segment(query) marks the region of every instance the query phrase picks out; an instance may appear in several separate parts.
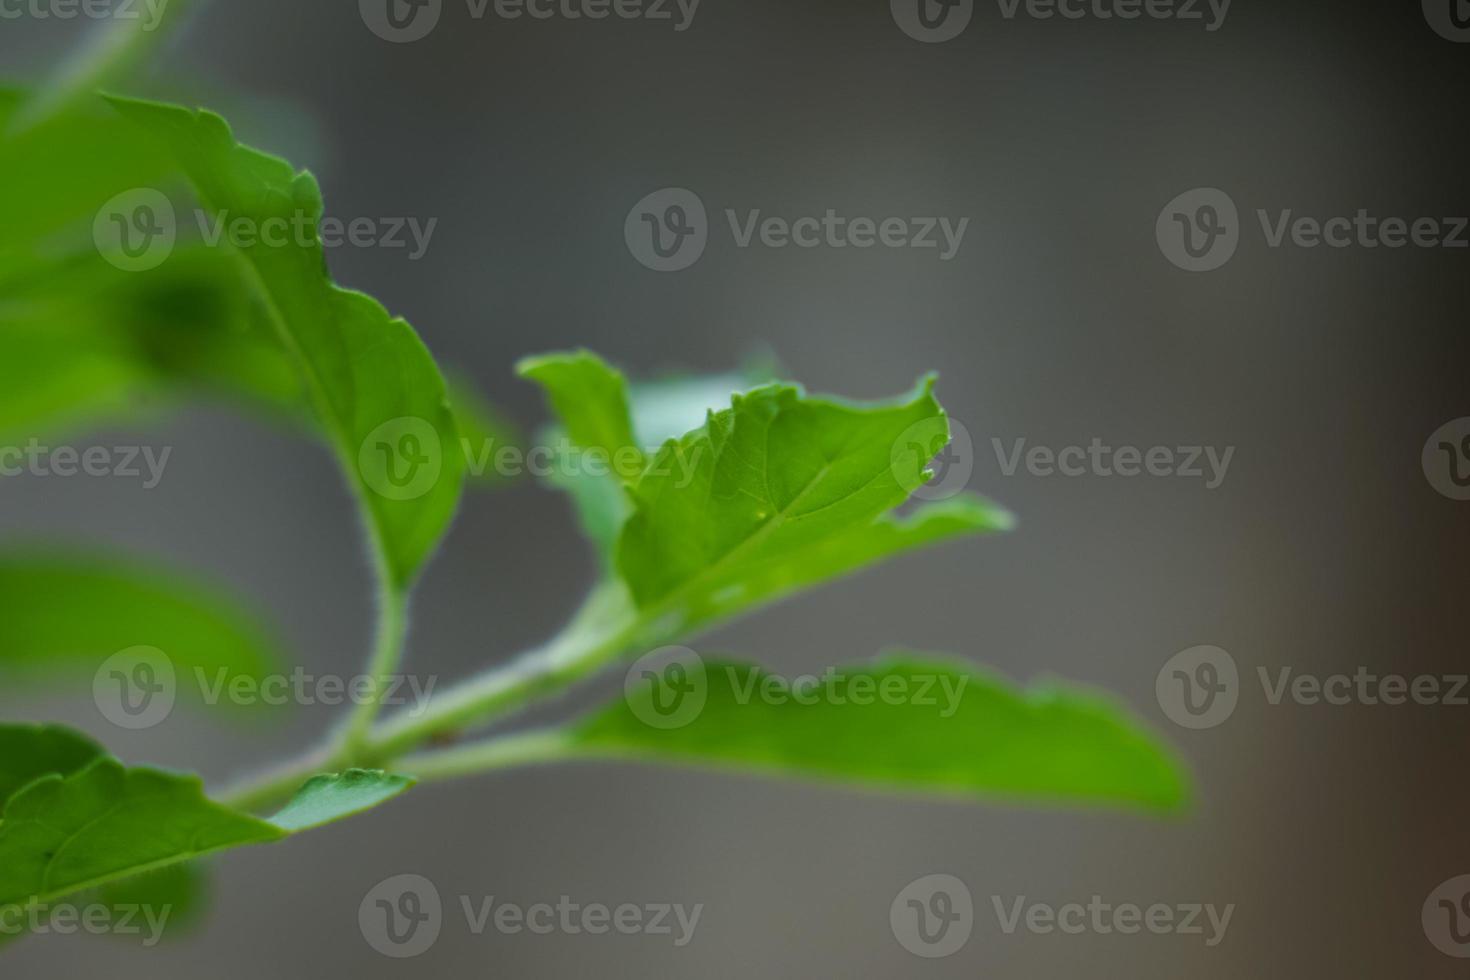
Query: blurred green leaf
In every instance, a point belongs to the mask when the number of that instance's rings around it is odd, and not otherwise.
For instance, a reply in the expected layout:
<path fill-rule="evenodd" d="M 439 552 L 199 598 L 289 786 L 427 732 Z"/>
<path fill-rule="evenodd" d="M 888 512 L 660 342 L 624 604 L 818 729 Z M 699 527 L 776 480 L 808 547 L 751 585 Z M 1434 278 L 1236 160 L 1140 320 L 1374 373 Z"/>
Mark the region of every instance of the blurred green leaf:
<path fill-rule="evenodd" d="M 210 684 L 242 677 L 259 678 L 280 669 L 279 647 L 253 614 L 225 594 L 200 584 L 197 579 L 139 562 L 27 550 L 0 551 L 0 664 L 12 684 L 59 674 L 93 674 L 109 656 L 135 646 L 157 647 L 181 671 L 202 671 Z M 201 695 L 200 687 L 187 675 L 179 689 Z"/>
<path fill-rule="evenodd" d="M 158 187 L 177 169 L 165 149 L 110 110 L 100 99 L 88 98 L 75 107 L 16 133 L 15 121 L 30 95 L 17 89 L 0 89 L 0 210 L 0 281 L 21 273 L 47 255 L 72 253 L 92 245 L 92 223 L 103 206 L 118 194 L 140 187 Z"/>
<path fill-rule="evenodd" d="M 745 769 L 777 774 L 838 779 L 892 790 L 972 796 L 1029 803 L 1070 804 L 1089 802 L 1173 810 L 1187 800 L 1187 777 L 1164 744 L 1121 709 L 1102 697 L 1047 685 L 1021 691 L 958 660 L 897 653 L 871 664 L 842 667 L 798 685 L 751 665 L 719 661 L 675 661 L 630 687 L 628 696 L 573 730 L 575 754 Z"/>
<path fill-rule="evenodd" d="M 23 286 L 8 288 L 0 305 L 0 360 L 25 366 L 0 410 L 0 439 L 45 438 L 73 428 L 132 414 L 141 406 L 164 407 L 191 395 L 225 396 L 292 421 L 303 421 L 309 411 L 299 372 L 272 333 L 260 305 L 242 280 L 238 263 L 222 251 L 197 245 L 178 249 L 161 267 L 143 272 L 122 272 L 92 253 L 38 270 Z"/>
<path fill-rule="evenodd" d="M 546 391 L 560 424 L 543 431 L 542 437 L 552 452 L 552 470 L 547 482 L 568 493 L 584 535 L 593 543 L 595 552 L 604 568 L 610 569 L 615 543 L 630 510 L 623 481 L 635 478 L 645 461 L 632 427 L 626 382 L 622 374 L 589 351 L 543 355 L 522 360 L 516 369 L 521 376 L 539 384 Z M 614 463 L 621 459 L 621 472 L 614 473 Z"/>
<path fill-rule="evenodd" d="M 508 481 L 511 477 L 497 470 L 495 463 L 496 453 L 506 446 L 523 452 L 525 448 L 523 434 L 482 396 L 470 381 L 451 374 L 448 387 L 450 405 L 455 418 L 461 445 L 465 452 L 469 478 L 478 486 L 491 487 Z"/>
<path fill-rule="evenodd" d="M 546 391 L 569 440 L 582 450 L 596 453 L 602 465 L 623 481 L 633 480 L 643 469 L 644 457 L 633 431 L 629 407 L 626 381 L 621 373 L 589 351 L 542 355 L 522 360 L 516 368 L 520 376 L 537 382 Z"/>
<path fill-rule="evenodd" d="M 210 876 L 201 862 L 194 861 L 170 865 L 152 872 L 111 882 L 103 886 L 92 896 L 79 900 L 78 905 L 94 902 L 112 910 L 134 908 L 148 911 L 144 918 L 159 921 L 163 929 L 161 940 L 176 939 L 197 927 L 208 910 L 210 891 Z"/>
<path fill-rule="evenodd" d="M 404 591 L 433 551 L 453 518 L 462 488 L 465 466 L 443 379 L 431 355 L 411 327 L 364 294 L 341 289 L 330 281 L 320 240 L 313 234 L 310 243 L 269 244 L 265 237 L 237 251 L 264 296 L 285 347 L 300 364 L 319 417 L 364 508 L 385 576 L 395 589 Z M 315 180 L 282 160 L 238 144 L 225 121 L 213 113 L 142 101 L 113 99 L 118 110 L 171 149 L 209 210 L 268 229 L 268 222 L 316 229 L 322 214 L 322 198 Z"/>

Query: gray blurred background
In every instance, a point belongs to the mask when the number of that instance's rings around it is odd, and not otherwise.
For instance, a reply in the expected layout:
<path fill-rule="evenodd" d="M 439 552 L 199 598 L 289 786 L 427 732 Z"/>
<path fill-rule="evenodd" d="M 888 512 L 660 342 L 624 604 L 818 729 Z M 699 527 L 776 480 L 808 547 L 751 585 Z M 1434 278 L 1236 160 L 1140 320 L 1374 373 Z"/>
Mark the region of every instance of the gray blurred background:
<path fill-rule="evenodd" d="M 8 951 L 5 976 L 153 978 L 482 977 L 1452 977 L 1465 970 L 1427 941 L 1419 911 L 1431 889 L 1470 868 L 1461 772 L 1470 707 L 1268 705 L 1254 671 L 1463 673 L 1470 505 L 1435 493 L 1419 464 L 1429 433 L 1469 411 L 1466 250 L 1268 248 L 1253 213 L 1467 215 L 1464 130 L 1468 48 L 1435 35 L 1417 4 L 1235 1 L 1219 31 L 1179 20 L 1011 20 L 982 3 L 966 33 L 942 45 L 907 38 L 883 3 L 704 0 L 686 32 L 666 22 L 472 19 L 458 0 L 427 39 L 392 45 L 367 30 L 353 1 L 210 4 L 168 50 L 143 90 L 226 110 L 244 136 L 317 171 L 332 215 L 438 218 L 429 253 L 345 248 L 332 253 L 333 272 L 413 322 L 436 353 L 528 428 L 545 418 L 539 396 L 510 370 L 525 353 L 586 344 L 636 374 L 723 370 L 764 348 L 810 388 L 861 397 L 895 394 L 938 367 L 941 399 L 976 439 L 974 487 L 1017 511 L 1018 531 L 907 557 L 727 628 L 698 645 L 756 658 L 788 674 L 867 657 L 891 644 L 958 653 L 1024 680 L 1051 673 L 1112 691 L 1177 745 L 1197 776 L 1197 803 L 1181 819 L 995 808 L 659 768 L 579 767 L 521 771 L 425 789 L 338 828 L 215 861 L 215 911 L 198 935 L 151 951 L 117 939 L 40 937 Z M 327 452 L 249 417 L 203 406 L 148 430 L 91 434 L 80 445 L 145 441 L 174 448 L 163 484 L 23 478 L 3 482 L 2 530 L 157 554 L 231 585 L 268 612 L 308 670 L 353 674 L 368 640 L 371 586 L 349 501 Z M 450 681 L 549 636 L 579 600 L 593 569 L 560 495 L 529 485 L 470 497 L 418 593 L 408 669 Z M 111 730 L 81 693 L 0 694 L 5 716 L 71 721 L 129 759 L 197 769 L 220 784 L 316 738 L 336 720 L 329 708 L 306 709 L 262 732 L 183 712 L 149 733 Z M 678 950 L 663 936 L 472 935 L 457 910 L 459 894 L 516 902 L 704 903 L 695 941 Z M 962 251 L 735 248 L 723 209 L 779 215 L 968 216 Z M 1083 446 L 1095 436 L 1111 444 L 1236 447 L 1222 487 L 1182 479 L 1004 476 L 990 442 Z M 991 905 L 1023 896 L 1038 902 L 1235 903 L 1226 939 L 1210 949 L 1199 936 L 1004 934 Z M 376 882 L 403 872 L 430 877 L 453 909 L 435 948 L 413 961 L 382 958 L 359 935 L 357 905 Z M 696 191 L 711 211 L 710 247 L 689 270 L 661 275 L 636 264 L 623 241 L 624 217 L 645 194 L 673 185 Z M 1247 681 L 1234 717 L 1203 732 L 1174 726 L 1155 701 L 1154 678 L 1168 657 L 1198 643 L 1230 650 Z M 911 880 L 937 871 L 961 877 L 976 898 L 976 932 L 947 959 L 916 959 L 890 933 L 889 902 Z M 1192 275 L 1165 261 L 1154 221 L 1171 197 L 1199 186 L 1222 188 L 1239 206 L 1245 234 L 1224 268 Z M 6 75 L 38 74 L 78 37 L 78 25 L 7 20 L 0 28 Z"/>

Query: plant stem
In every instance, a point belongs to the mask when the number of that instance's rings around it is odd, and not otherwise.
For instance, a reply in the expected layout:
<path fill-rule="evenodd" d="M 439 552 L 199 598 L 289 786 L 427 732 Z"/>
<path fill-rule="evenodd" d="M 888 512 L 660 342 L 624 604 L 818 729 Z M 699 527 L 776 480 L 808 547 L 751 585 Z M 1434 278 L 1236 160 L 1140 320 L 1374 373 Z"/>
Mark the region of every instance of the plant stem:
<path fill-rule="evenodd" d="M 284 801 L 313 775 L 355 765 L 399 768 L 409 775 L 419 775 L 404 765 L 410 758 L 428 762 L 431 755 L 405 756 L 434 736 L 484 722 L 588 675 L 626 651 L 646 631 L 646 622 L 626 613 L 625 598 L 620 589 L 596 589 L 562 634 L 543 646 L 524 653 L 505 664 L 446 691 L 420 712 L 406 711 L 374 727 L 361 727 L 363 716 L 371 726 L 372 714 L 359 707 L 350 721 L 357 733 L 354 739 L 341 738 L 241 786 L 225 791 L 219 798 L 227 805 L 254 810 Z M 486 748 L 522 737 L 518 734 L 454 751 L 464 759 L 483 748 L 492 762 L 504 748 Z M 525 742 L 524 749 L 548 749 L 551 744 L 545 740 Z M 388 661 L 382 648 L 375 655 L 375 664 Z M 534 761 L 528 753 L 524 761 Z"/>
<path fill-rule="evenodd" d="M 566 732 L 556 729 L 541 729 L 513 734 L 462 747 L 406 756 L 398 760 L 398 768 L 424 782 L 458 778 L 494 770 L 566 759 L 576 754 L 576 747 Z"/>
<path fill-rule="evenodd" d="M 562 690 L 624 653 L 637 639 L 645 627 L 638 617 L 607 623 L 603 617 L 608 597 L 596 592 L 563 633 L 545 645 L 522 654 L 507 663 L 451 688 L 420 713 L 400 712 L 373 731 L 369 743 L 374 758 L 393 759 L 417 747 L 432 736 L 472 726 L 500 717 L 545 695 Z"/>
<path fill-rule="evenodd" d="M 313 776 L 330 769 L 332 762 L 331 752 L 324 750 L 319 750 L 296 759 L 258 777 L 239 787 L 225 790 L 219 797 L 225 805 L 244 811 L 256 811 L 279 803 L 290 798 L 303 784 Z"/>
<path fill-rule="evenodd" d="M 377 717 L 388 678 L 399 666 L 407 634 L 408 622 L 408 593 L 388 583 L 385 571 L 380 573 L 380 595 L 374 649 L 367 668 L 368 689 L 362 701 L 355 706 L 342 733 L 338 754 L 344 763 L 351 764 L 364 754 L 373 724 Z"/>

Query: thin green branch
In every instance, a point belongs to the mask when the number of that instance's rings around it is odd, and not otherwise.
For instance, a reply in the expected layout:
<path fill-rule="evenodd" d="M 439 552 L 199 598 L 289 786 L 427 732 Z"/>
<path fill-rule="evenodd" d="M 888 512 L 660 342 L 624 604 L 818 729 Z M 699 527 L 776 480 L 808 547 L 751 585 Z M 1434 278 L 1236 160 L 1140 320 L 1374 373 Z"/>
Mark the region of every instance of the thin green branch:
<path fill-rule="evenodd" d="M 563 731 L 556 729 L 543 729 L 508 735 L 461 747 L 406 756 L 397 761 L 397 769 L 424 782 L 454 779 L 509 768 L 567 760 L 577 756 L 577 749 L 572 739 Z"/>
<path fill-rule="evenodd" d="M 356 704 L 343 730 L 336 755 L 347 765 L 355 764 L 367 755 L 371 730 L 381 708 L 382 699 L 393 674 L 399 668 L 408 631 L 408 593 L 390 585 L 385 572 L 380 570 L 380 595 L 374 648 L 367 669 L 367 690 L 363 699 Z"/>

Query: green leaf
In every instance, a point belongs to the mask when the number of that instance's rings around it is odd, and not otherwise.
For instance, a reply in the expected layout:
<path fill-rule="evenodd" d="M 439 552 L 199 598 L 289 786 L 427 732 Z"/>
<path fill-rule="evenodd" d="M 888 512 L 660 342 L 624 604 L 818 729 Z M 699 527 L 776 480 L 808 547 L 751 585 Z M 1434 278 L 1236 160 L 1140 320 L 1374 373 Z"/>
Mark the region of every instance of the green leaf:
<path fill-rule="evenodd" d="M 186 398 L 223 398 L 242 407 L 263 410 L 269 419 L 309 427 L 314 424 L 302 375 L 266 317 L 260 300 L 237 258 L 225 249 L 197 243 L 179 246 L 159 268 L 127 273 L 103 261 L 95 252 L 44 265 L 20 283 L 10 284 L 0 305 L 0 363 L 26 364 L 27 371 L 15 377 L 0 408 L 0 438 L 15 444 L 133 413 L 142 404 L 170 407 Z M 490 462 L 493 449 L 522 442 L 518 431 L 466 382 L 450 382 L 450 399 L 462 444 Z M 502 481 L 488 465 L 479 480 L 486 487 Z"/>
<path fill-rule="evenodd" d="M 580 524 L 606 569 L 611 570 L 617 540 L 631 507 L 622 483 L 637 477 L 646 460 L 627 447 L 655 447 L 698 426 L 711 411 L 728 407 L 733 396 L 771 379 L 769 370 L 763 362 L 754 362 L 745 370 L 710 376 L 677 376 L 630 385 L 623 375 L 590 352 L 583 350 L 570 353 L 554 353 L 526 359 L 519 365 L 521 375 L 544 385 L 563 426 L 547 430 L 542 437 L 557 450 L 556 464 L 547 482 L 569 494 Z M 621 479 L 588 471 L 583 461 L 561 451 L 564 439 L 583 451 L 592 449 L 605 458 L 616 458 L 620 449 L 627 463 L 620 470 Z"/>
<path fill-rule="evenodd" d="M 308 781 L 286 807 L 269 820 L 272 824 L 288 832 L 294 833 L 324 825 L 370 809 L 399 795 L 413 785 L 413 779 L 373 770 L 353 769 L 341 774 L 319 775 Z"/>
<path fill-rule="evenodd" d="M 366 512 L 385 578 L 400 592 L 408 587 L 452 521 L 462 488 L 465 465 L 443 379 L 431 355 L 411 327 L 364 294 L 341 289 L 331 282 L 319 238 L 314 233 L 309 244 L 271 245 L 263 234 L 259 242 L 238 252 L 264 296 L 283 343 L 301 365 L 319 417 Z M 317 181 L 282 160 L 238 144 L 225 120 L 211 113 L 143 101 L 112 99 L 116 108 L 169 147 L 193 182 L 205 206 L 220 216 L 251 221 L 256 228 L 307 226 L 315 231 L 323 211 Z"/>
<path fill-rule="evenodd" d="M 127 414 L 147 402 L 160 407 L 192 395 L 224 396 L 297 423 L 310 413 L 301 376 L 264 317 L 260 304 L 242 278 L 239 262 L 221 250 L 200 245 L 179 248 L 157 269 L 130 273 L 114 268 L 94 253 L 46 265 L 6 290 L 0 309 L 0 362 L 25 364 L 28 370 L 16 376 L 0 409 L 0 436 L 16 444 Z"/>
<path fill-rule="evenodd" d="M 90 98 L 74 108 L 16 133 L 12 128 L 29 96 L 18 89 L 0 89 L 0 173 L 6 177 L 0 184 L 0 256 L 0 280 L 15 271 L 14 264 L 33 262 L 63 242 L 92 248 L 92 221 L 104 204 L 121 192 L 161 183 L 176 168 L 166 152 L 111 111 L 99 100 Z"/>
<path fill-rule="evenodd" d="M 62 726 L 38 725 L 0 725 L 0 817 L 4 816 L 6 803 L 15 793 L 39 778 L 55 774 L 65 775 L 78 771 L 102 754 L 102 748 L 86 737 Z"/>
<path fill-rule="evenodd" d="M 549 483 L 568 493 L 584 535 L 591 541 L 603 567 L 610 569 L 615 542 L 630 511 L 623 484 L 635 478 L 646 463 L 632 426 L 625 376 L 592 353 L 584 350 L 568 353 L 552 353 L 522 360 L 517 366 L 519 375 L 540 384 L 547 393 L 561 425 L 544 431 L 543 437 L 555 453 Z"/>
<path fill-rule="evenodd" d="M 862 405 L 808 397 L 797 387 L 772 385 L 735 397 L 732 408 L 709 416 L 705 426 L 664 447 L 632 489 L 634 512 L 622 530 L 617 565 L 644 617 L 669 618 L 676 632 L 852 570 L 902 550 L 955 535 L 1002 528 L 1008 521 L 996 508 L 967 499 L 936 511 L 927 509 L 905 522 L 889 516 L 927 476 L 927 458 L 919 458 L 908 435 L 916 428 L 947 433 L 947 422 L 926 378 L 911 396 L 894 402 Z"/>
<path fill-rule="evenodd" d="M 570 353 L 549 354 L 523 360 L 516 367 L 520 375 L 541 385 L 546 391 L 570 441 L 579 448 L 599 454 L 601 461 L 623 480 L 632 480 L 643 470 L 644 460 L 632 428 L 626 381 L 623 375 L 590 352 L 577 351 Z"/>
<path fill-rule="evenodd" d="M 12 797 L 0 826 L 0 915 L 15 907 L 28 908 L 130 876 L 147 873 L 233 847 L 277 841 L 299 832 L 350 816 L 399 795 L 413 781 L 379 772 L 350 771 L 342 776 L 312 779 L 275 819 L 263 820 L 207 800 L 199 778 L 144 768 L 126 768 L 112 758 L 100 758 L 69 776 L 54 774 L 35 781 Z"/>
<path fill-rule="evenodd" d="M 721 587 L 692 590 L 685 601 L 686 622 L 700 624 L 726 618 L 758 605 L 769 603 L 807 588 L 853 573 L 900 554 L 962 536 L 1005 531 L 1013 528 L 1014 520 L 1010 513 L 975 495 L 963 494 L 950 499 L 923 504 L 906 515 L 884 514 L 874 522 L 777 557 L 751 562 L 742 569 L 737 583 Z"/>
<path fill-rule="evenodd" d="M 202 685 L 193 683 L 195 670 L 203 672 L 210 686 L 240 677 L 260 678 L 280 668 L 279 647 L 254 616 L 224 594 L 199 584 L 199 580 L 143 563 L 70 554 L 12 550 L 0 552 L 0 666 L 11 681 L 33 680 L 56 674 L 93 674 L 109 656 L 134 647 L 152 647 L 162 652 L 183 676 L 179 688 L 202 696 Z"/>
<path fill-rule="evenodd" d="M 1022 691 L 958 660 L 903 654 L 844 668 L 796 686 L 755 666 L 728 662 L 685 663 L 682 676 L 666 669 L 655 681 L 632 685 L 628 697 L 579 726 L 571 736 L 577 755 L 697 764 L 848 781 L 889 789 L 1055 804 L 1085 802 L 1172 809 L 1185 803 L 1188 782 L 1175 758 L 1153 735 L 1121 709 L 1102 697 L 1047 685 Z M 674 727 L 656 727 L 645 720 L 671 718 Z M 691 702 L 687 709 L 678 700 L 678 682 Z"/>
<path fill-rule="evenodd" d="M 734 396 L 776 381 L 773 365 L 763 358 L 756 358 L 739 370 L 715 375 L 674 375 L 651 381 L 641 381 L 630 385 L 629 394 L 634 430 L 643 447 L 660 446 L 669 439 L 677 439 L 702 424 L 710 413 L 729 408 Z"/>
<path fill-rule="evenodd" d="M 104 758 L 65 778 L 56 774 L 35 782 L 12 798 L 0 829 L 0 907 L 47 903 L 71 893 L 230 847 L 281 839 L 286 832 L 266 822 L 207 801 L 199 779 L 148 769 L 126 769 L 115 760 Z"/>

